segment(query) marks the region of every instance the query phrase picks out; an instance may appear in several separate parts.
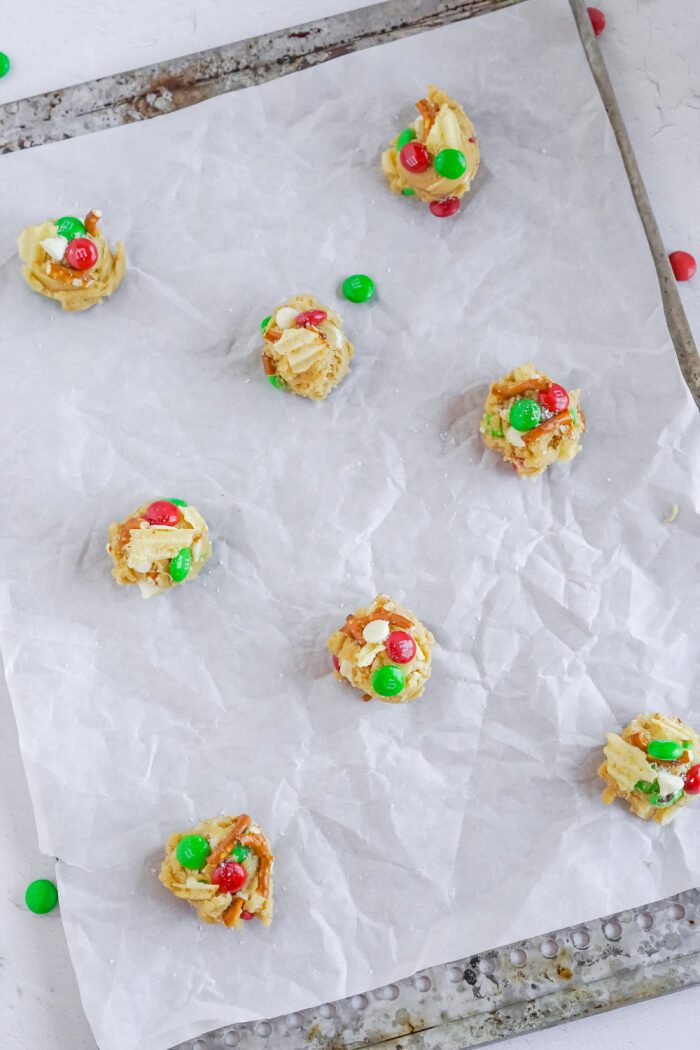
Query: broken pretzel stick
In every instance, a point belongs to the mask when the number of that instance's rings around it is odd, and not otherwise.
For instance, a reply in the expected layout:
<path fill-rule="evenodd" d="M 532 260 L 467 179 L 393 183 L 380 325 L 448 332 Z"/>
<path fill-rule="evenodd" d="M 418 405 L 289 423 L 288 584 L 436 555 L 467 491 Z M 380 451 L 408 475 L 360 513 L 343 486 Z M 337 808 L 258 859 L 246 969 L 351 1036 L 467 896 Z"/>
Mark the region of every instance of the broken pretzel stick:
<path fill-rule="evenodd" d="M 415 105 L 417 109 L 423 118 L 424 124 L 424 136 L 427 137 L 434 123 L 437 111 L 435 105 L 427 99 L 420 99 Z"/>
<path fill-rule="evenodd" d="M 647 746 L 651 739 L 651 736 L 647 730 L 637 730 L 627 738 L 627 742 L 633 746 L 638 748 L 646 752 Z"/>
<path fill-rule="evenodd" d="M 276 342 L 282 338 L 282 333 L 277 330 L 271 330 L 269 325 L 264 334 L 263 338 L 268 341 L 272 342 Z"/>
<path fill-rule="evenodd" d="M 542 377 L 535 377 L 512 384 L 502 383 L 496 383 L 491 386 L 491 393 L 497 398 L 502 401 L 526 392 L 530 390 L 538 391 L 546 389 L 551 385 L 549 381 Z"/>
<path fill-rule="evenodd" d="M 264 369 L 265 375 L 269 376 L 271 375 L 275 375 L 276 373 L 275 365 L 269 356 L 263 351 L 262 357 L 262 361 Z"/>
<path fill-rule="evenodd" d="M 522 434 L 523 440 L 527 443 L 531 443 L 537 440 L 543 435 L 557 429 L 559 425 L 573 426 L 573 419 L 569 407 L 551 417 L 534 428 Z"/>
<path fill-rule="evenodd" d="M 217 867 L 219 863 L 233 848 L 240 839 L 250 824 L 250 817 L 246 814 L 242 814 L 237 817 L 226 836 L 222 841 L 211 853 L 208 858 L 205 870 L 207 874 Z"/>
<path fill-rule="evenodd" d="M 93 237 L 97 234 L 97 227 L 103 213 L 97 209 L 92 209 L 86 214 L 84 221 L 84 226 L 87 234 Z"/>
<path fill-rule="evenodd" d="M 235 925 L 238 920 L 243 909 L 244 902 L 243 898 L 238 897 L 234 897 L 233 901 L 223 914 L 223 923 L 229 928 Z"/>
<path fill-rule="evenodd" d="M 246 845 L 249 845 L 258 858 L 259 865 L 257 870 L 258 890 L 263 897 L 267 898 L 269 894 L 270 884 L 270 876 L 273 857 L 265 840 L 261 835 L 256 832 L 248 832 L 241 841 Z"/>
<path fill-rule="evenodd" d="M 83 287 L 88 283 L 89 278 L 83 275 L 80 271 L 74 270 L 60 263 L 55 262 L 47 263 L 46 272 L 51 278 L 65 284 L 73 284 L 77 279 Z"/>
<path fill-rule="evenodd" d="M 346 622 L 339 630 L 359 643 L 364 643 L 362 632 L 367 624 L 376 620 L 383 620 L 388 621 L 390 625 L 405 629 L 415 626 L 412 622 L 399 614 L 381 608 L 363 618 L 358 618 L 351 614 L 347 615 Z"/>

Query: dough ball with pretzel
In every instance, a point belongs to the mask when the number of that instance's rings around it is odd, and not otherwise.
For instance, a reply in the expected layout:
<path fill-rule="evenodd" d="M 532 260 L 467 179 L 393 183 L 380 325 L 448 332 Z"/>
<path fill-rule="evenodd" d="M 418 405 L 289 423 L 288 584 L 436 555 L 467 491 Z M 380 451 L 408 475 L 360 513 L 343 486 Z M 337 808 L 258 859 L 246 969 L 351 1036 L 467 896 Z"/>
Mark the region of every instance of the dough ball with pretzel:
<path fill-rule="evenodd" d="M 480 431 L 486 445 L 501 454 L 504 460 L 511 463 L 520 477 L 540 475 L 551 463 L 570 461 L 581 450 L 580 439 L 586 428 L 586 420 L 579 403 L 579 390 L 567 391 L 529 363 L 515 368 L 508 374 L 492 384 L 485 405 Z"/>
<path fill-rule="evenodd" d="M 174 833 L 168 840 L 159 876 L 161 883 L 174 894 L 192 905 L 201 921 L 240 929 L 247 920 L 258 919 L 266 926 L 270 925 L 273 912 L 272 868 L 274 859 L 262 830 L 246 813 L 235 816 L 215 817 L 204 821 L 187 832 Z"/>
<path fill-rule="evenodd" d="M 206 522 L 196 509 L 181 499 L 165 500 L 161 499 L 148 504 L 142 504 L 123 521 L 109 525 L 107 550 L 113 561 L 112 575 L 119 585 L 137 585 L 143 598 L 149 598 L 163 593 L 172 587 L 194 579 L 210 556 L 212 549 Z"/>
<path fill-rule="evenodd" d="M 115 291 L 124 277 L 126 264 L 124 245 L 119 241 L 113 254 L 105 237 L 98 226 L 102 213 L 94 209 L 88 212 L 83 222 L 72 215 L 25 228 L 18 238 L 19 255 L 23 263 L 22 274 L 29 287 L 40 294 L 60 302 L 65 311 L 83 311 L 99 303 Z"/>
<path fill-rule="evenodd" d="M 349 371 L 349 363 L 354 353 L 354 347 L 343 334 L 341 317 L 309 294 L 295 296 L 278 306 L 262 324 L 263 342 L 262 360 L 265 372 L 273 386 L 315 400 L 324 400 Z"/>
<path fill-rule="evenodd" d="M 332 655 L 335 677 L 350 684 L 362 692 L 364 701 L 374 698 L 393 703 L 404 703 L 421 696 L 431 672 L 431 655 L 434 638 L 431 632 L 408 610 L 386 595 L 379 595 L 372 604 L 347 616 L 345 624 L 328 639 L 327 645 Z"/>
<path fill-rule="evenodd" d="M 415 197 L 429 204 L 434 215 L 444 217 L 459 211 L 460 199 L 470 188 L 479 166 L 480 155 L 474 127 L 461 106 L 446 94 L 433 85 L 428 85 L 427 96 L 415 103 L 420 115 L 394 138 L 390 147 L 382 153 L 381 164 L 393 192 Z"/>
<path fill-rule="evenodd" d="M 687 803 L 690 796 L 700 793 L 700 736 L 679 718 L 658 713 L 640 714 L 623 729 L 621 734 L 609 733 L 604 751 L 605 759 L 598 769 L 598 775 L 607 783 L 602 798 L 608 804 L 621 797 L 628 803 L 630 811 L 642 819 L 662 824 L 669 823 Z"/>

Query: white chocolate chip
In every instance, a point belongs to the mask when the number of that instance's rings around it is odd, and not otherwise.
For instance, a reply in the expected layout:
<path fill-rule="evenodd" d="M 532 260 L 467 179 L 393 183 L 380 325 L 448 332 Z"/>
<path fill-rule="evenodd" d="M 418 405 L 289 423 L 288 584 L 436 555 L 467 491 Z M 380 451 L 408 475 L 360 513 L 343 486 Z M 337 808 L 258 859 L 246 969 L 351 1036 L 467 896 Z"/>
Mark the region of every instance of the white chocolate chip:
<path fill-rule="evenodd" d="M 343 337 L 336 325 L 331 322 L 327 321 L 320 326 L 325 335 L 326 335 L 331 346 L 336 349 L 341 349 L 343 342 Z"/>
<path fill-rule="evenodd" d="M 384 651 L 384 646 L 380 644 L 367 643 L 362 647 L 357 655 L 356 662 L 358 667 L 364 667 L 369 666 L 380 652 Z"/>
<path fill-rule="evenodd" d="M 347 659 L 340 660 L 339 672 L 341 676 L 347 679 L 351 678 L 352 669 L 352 665 L 351 661 Z"/>
<path fill-rule="evenodd" d="M 299 311 L 290 307 L 281 307 L 278 311 L 275 317 L 275 322 L 279 328 L 285 330 L 293 327 L 294 323 Z"/>
<path fill-rule="evenodd" d="M 366 624 L 363 630 L 363 637 L 365 642 L 375 644 L 384 642 L 390 633 L 389 623 L 385 620 L 381 619 L 377 619 Z"/>
<path fill-rule="evenodd" d="M 655 776 L 659 786 L 659 795 L 664 796 L 670 794 L 675 794 L 684 787 L 684 781 L 682 777 L 671 773 L 664 769 L 658 769 Z"/>
<path fill-rule="evenodd" d="M 505 436 L 507 441 L 516 447 L 521 448 L 526 447 L 520 432 L 511 426 L 508 429 Z"/>
<path fill-rule="evenodd" d="M 68 242 L 67 238 L 60 235 L 56 235 L 45 239 L 39 242 L 44 251 L 55 261 L 60 263 L 63 259 Z"/>
<path fill-rule="evenodd" d="M 152 597 L 159 593 L 160 589 L 154 582 L 154 581 L 147 577 L 146 579 L 138 580 L 136 582 L 143 598 L 147 599 Z"/>

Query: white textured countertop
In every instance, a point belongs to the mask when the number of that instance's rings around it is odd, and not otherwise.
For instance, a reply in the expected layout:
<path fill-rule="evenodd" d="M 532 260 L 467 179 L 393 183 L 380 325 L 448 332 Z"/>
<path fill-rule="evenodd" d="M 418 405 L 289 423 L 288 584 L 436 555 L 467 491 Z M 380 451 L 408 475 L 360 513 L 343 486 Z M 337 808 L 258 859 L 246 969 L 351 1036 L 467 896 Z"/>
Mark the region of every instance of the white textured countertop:
<path fill-rule="evenodd" d="M 700 11 L 695 0 L 612 0 L 604 8 L 608 23 L 600 42 L 667 249 L 685 249 L 700 259 L 700 195 L 697 189 L 700 166 Z M 15 726 L 4 682 L 0 686 L 0 764 L 3 790 L 0 796 L 0 853 L 5 860 L 0 873 L 0 1029 L 7 1050 L 95 1050 L 95 1044 L 84 1018 L 57 911 L 48 916 L 34 916 L 25 909 L 23 898 L 26 884 L 35 878 L 52 877 L 53 861 L 38 853 L 32 810 L 20 760 Z M 137 44 L 132 45 L 133 21 L 124 17 L 128 2 L 119 5 L 108 0 L 102 5 L 94 31 L 113 41 L 109 57 L 96 69 L 92 48 L 89 63 L 70 76 L 70 55 L 65 55 L 62 84 L 180 54 L 264 29 L 253 20 L 242 32 L 238 9 L 234 29 L 218 16 L 225 9 L 230 17 L 234 5 L 220 5 L 218 0 L 177 0 L 168 6 L 167 34 L 158 33 L 152 7 L 140 19 Z M 514 1043 L 522 1050 L 584 1049 L 625 1050 L 667 1041 L 670 1033 L 681 1033 L 682 1043 L 700 1025 L 700 989 L 693 990 L 523 1037 Z M 43 0 L 36 5 L 26 5 L 4 25 L 0 47 L 11 55 L 18 80 L 16 93 L 8 80 L 0 86 L 0 100 L 59 86 L 45 70 L 32 76 L 24 65 L 36 59 L 29 17 L 40 22 L 39 51 L 50 39 L 51 20 L 48 6 L 45 19 L 35 9 L 45 6 Z M 290 0 L 289 23 L 349 7 L 349 2 Z M 680 290 L 696 340 L 700 343 L 700 273 Z M 84 6 L 71 1 L 60 8 L 60 17 L 81 26 Z"/>

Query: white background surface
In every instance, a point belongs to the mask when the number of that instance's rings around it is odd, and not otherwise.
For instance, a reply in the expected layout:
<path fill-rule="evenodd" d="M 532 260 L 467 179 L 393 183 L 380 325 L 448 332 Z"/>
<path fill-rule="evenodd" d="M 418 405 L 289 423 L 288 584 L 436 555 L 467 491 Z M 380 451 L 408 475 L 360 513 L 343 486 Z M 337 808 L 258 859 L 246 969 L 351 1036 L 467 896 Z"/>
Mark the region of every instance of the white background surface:
<path fill-rule="evenodd" d="M 667 246 L 699 251 L 700 205 L 694 189 L 698 174 L 700 69 L 697 61 L 700 21 L 690 0 L 639 0 L 618 0 L 601 42 Z M 4 933 L 2 949 L 4 965 L 0 977 L 0 1018 L 8 1046 L 80 1050 L 95 1047 L 82 1016 L 57 914 L 43 919 L 29 915 L 22 905 L 23 888 L 29 879 L 50 874 L 52 864 L 36 852 L 34 825 L 17 751 L 15 730 L 7 699 L 3 697 L 1 710 L 3 799 L 9 814 L 0 822 L 4 857 L 13 861 L 3 866 L 0 926 Z M 693 1030 L 692 1011 L 700 1012 L 700 991 L 690 991 L 683 996 L 642 1006 L 521 1039 L 520 1046 L 525 1047 L 587 1046 L 597 1041 L 603 1047 L 633 1047 L 672 1031 L 671 1013 L 682 1016 L 686 1030 Z M 193 40 L 183 28 L 186 41 L 173 40 L 171 50 L 157 49 L 132 60 L 110 64 L 108 69 L 81 70 L 74 80 L 205 46 L 231 36 Z M 700 319 L 698 294 L 692 284 L 681 290 L 697 336 Z M 0 45 L 14 57 L 26 51 L 26 33 L 11 49 L 4 39 Z M 28 88 L 33 91 L 56 85 L 45 83 Z"/>

